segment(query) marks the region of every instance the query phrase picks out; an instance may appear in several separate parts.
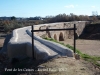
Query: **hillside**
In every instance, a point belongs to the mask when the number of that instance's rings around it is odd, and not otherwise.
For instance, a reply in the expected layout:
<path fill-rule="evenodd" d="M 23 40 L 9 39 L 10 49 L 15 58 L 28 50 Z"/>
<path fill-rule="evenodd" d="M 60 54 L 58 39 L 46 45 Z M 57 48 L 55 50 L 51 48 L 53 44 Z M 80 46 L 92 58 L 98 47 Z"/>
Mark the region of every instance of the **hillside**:
<path fill-rule="evenodd" d="M 83 31 L 79 38 L 81 39 L 85 39 L 96 40 L 100 40 L 100 24 L 90 24 L 86 25 L 86 26 Z"/>

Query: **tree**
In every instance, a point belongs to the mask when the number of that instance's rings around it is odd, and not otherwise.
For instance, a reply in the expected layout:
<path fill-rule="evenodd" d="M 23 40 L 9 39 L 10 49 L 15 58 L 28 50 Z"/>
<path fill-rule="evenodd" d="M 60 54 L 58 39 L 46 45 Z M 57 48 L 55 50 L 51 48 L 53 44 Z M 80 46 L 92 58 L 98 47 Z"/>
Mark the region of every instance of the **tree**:
<path fill-rule="evenodd" d="M 98 12 L 96 11 L 92 11 L 92 16 L 98 16 Z"/>
<path fill-rule="evenodd" d="M 15 20 L 16 18 L 17 17 L 13 16 L 12 15 L 11 20 Z"/>

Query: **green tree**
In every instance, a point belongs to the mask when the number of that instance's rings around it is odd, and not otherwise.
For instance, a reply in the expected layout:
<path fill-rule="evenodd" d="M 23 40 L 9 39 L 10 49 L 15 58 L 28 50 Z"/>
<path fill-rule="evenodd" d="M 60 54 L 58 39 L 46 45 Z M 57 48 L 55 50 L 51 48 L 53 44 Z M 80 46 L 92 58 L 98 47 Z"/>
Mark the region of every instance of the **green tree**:
<path fill-rule="evenodd" d="M 11 20 L 16 20 L 16 18 L 17 17 L 13 16 L 12 15 Z"/>

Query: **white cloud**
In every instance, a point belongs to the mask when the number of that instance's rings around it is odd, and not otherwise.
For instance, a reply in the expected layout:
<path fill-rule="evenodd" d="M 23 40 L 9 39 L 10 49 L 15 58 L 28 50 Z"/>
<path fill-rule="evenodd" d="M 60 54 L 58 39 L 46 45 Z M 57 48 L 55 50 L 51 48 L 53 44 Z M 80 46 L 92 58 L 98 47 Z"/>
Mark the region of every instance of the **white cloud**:
<path fill-rule="evenodd" d="M 91 6 L 92 8 L 96 8 L 96 6 Z"/>
<path fill-rule="evenodd" d="M 74 8 L 76 6 L 72 5 L 68 5 L 64 7 L 68 8 Z"/>

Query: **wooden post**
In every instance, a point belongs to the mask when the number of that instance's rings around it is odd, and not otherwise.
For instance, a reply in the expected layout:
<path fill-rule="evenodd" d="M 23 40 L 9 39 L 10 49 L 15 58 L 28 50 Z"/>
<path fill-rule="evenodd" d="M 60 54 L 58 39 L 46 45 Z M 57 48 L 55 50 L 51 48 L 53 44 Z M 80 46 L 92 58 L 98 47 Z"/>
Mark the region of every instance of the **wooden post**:
<path fill-rule="evenodd" d="M 31 26 L 32 30 L 31 33 L 32 31 L 32 56 L 34 60 L 34 34 L 33 29 L 33 25 Z"/>
<path fill-rule="evenodd" d="M 76 24 L 74 24 L 74 54 L 76 51 Z"/>

